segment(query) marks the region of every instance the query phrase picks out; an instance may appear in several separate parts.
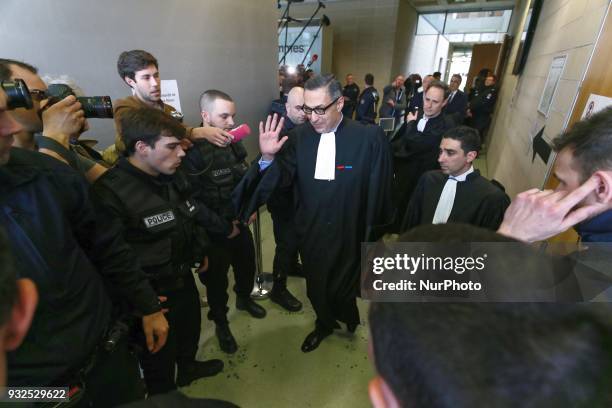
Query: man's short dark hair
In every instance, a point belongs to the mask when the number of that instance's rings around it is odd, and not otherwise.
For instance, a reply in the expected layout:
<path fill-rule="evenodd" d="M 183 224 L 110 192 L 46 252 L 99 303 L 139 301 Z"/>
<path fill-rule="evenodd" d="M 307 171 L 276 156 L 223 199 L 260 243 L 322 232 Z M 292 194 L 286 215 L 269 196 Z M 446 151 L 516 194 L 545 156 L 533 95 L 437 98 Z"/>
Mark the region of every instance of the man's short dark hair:
<path fill-rule="evenodd" d="M 331 98 L 333 100 L 342 96 L 342 87 L 341 83 L 337 80 L 333 74 L 325 74 L 310 78 L 309 80 L 305 82 L 304 87 L 305 90 L 316 90 L 324 87 Z"/>
<path fill-rule="evenodd" d="M 477 130 L 471 127 L 461 125 L 454 128 L 448 130 L 443 134 L 443 138 L 446 138 L 456 140 L 460 142 L 461 148 L 464 152 L 466 154 L 471 151 L 480 152 L 481 146 L 481 140 L 479 134 Z"/>
<path fill-rule="evenodd" d="M 608 407 L 612 401 L 612 393 L 608 385 L 612 368 L 612 334 L 604 310 L 610 313 L 609 305 L 548 303 L 389 303 L 372 303 L 369 315 L 376 369 L 391 388 L 401 406 L 432 407 L 482 406 L 488 400 L 496 406 L 563 407 L 575 406 Z"/>
<path fill-rule="evenodd" d="M 448 85 L 439 80 L 435 79 L 431 81 L 427 90 L 429 91 L 429 89 L 433 88 L 437 88 L 443 90 L 444 100 L 448 99 L 450 92 Z"/>
<path fill-rule="evenodd" d="M 122 80 L 127 77 L 133 80 L 135 79 L 135 73 L 152 65 L 158 68 L 158 63 L 156 58 L 148 52 L 143 50 L 133 50 L 121 52 L 117 62 L 117 67 L 118 73 Z"/>
<path fill-rule="evenodd" d="M 0 226 L 0 327 L 4 326 L 10 317 L 12 308 L 16 299 L 17 286 L 16 283 L 16 272 L 13 266 L 11 256 L 11 252 L 7 238 L 4 229 Z"/>
<path fill-rule="evenodd" d="M 364 79 L 366 84 L 367 85 L 372 86 L 374 83 L 374 78 L 373 74 L 369 73 L 367 74 L 366 74 Z"/>
<path fill-rule="evenodd" d="M 126 113 L 121 115 L 120 121 L 122 137 L 126 147 L 125 153 L 128 157 L 135 153 L 135 145 L 139 140 L 154 148 L 156 142 L 163 136 L 173 136 L 179 139 L 184 138 L 186 131 L 183 125 L 169 115 L 160 110 L 146 107 L 148 108 L 129 109 Z"/>
<path fill-rule="evenodd" d="M 575 123 L 571 129 L 553 140 L 553 148 L 557 153 L 566 148 L 573 150 L 572 154 L 575 167 L 577 168 L 581 176 L 581 182 L 585 181 L 595 172 L 599 170 L 612 170 L 612 107 L 609 107 L 593 115 L 588 119 Z"/>
<path fill-rule="evenodd" d="M 460 407 L 482 406 L 484 401 L 494 401 L 493 405 L 503 407 L 523 406 L 534 407 L 586 406 L 609 407 L 612 400 L 612 391 L 607 385 L 612 374 L 612 312 L 609 304 L 578 303 L 371 303 L 369 318 L 375 364 L 378 372 L 390 387 L 402 406 L 425 407 Z M 511 263 L 503 259 L 491 259 L 496 268 L 511 274 L 518 269 L 536 273 L 552 258 L 532 248 L 489 230 L 465 224 L 420 225 L 398 237 L 400 242 L 438 242 L 452 244 L 471 242 L 514 242 L 522 247 L 521 256 Z"/>
<path fill-rule="evenodd" d="M 212 90 L 207 90 L 202 93 L 200 97 L 200 107 L 201 111 L 211 111 L 213 106 L 214 102 L 218 99 L 224 100 L 230 102 L 234 102 L 232 98 L 227 93 L 214 89 L 210 89 Z M 288 92 L 292 88 L 289 88 Z"/>
<path fill-rule="evenodd" d="M 436 71 L 436 72 L 433 73 L 432 76 L 437 79 L 440 79 L 442 75 L 441 72 Z"/>
<path fill-rule="evenodd" d="M 0 58 L 0 81 L 10 80 L 13 74 L 12 70 L 10 65 L 15 65 L 28 71 L 34 74 L 38 74 L 38 69 L 31 65 L 24 62 L 10 59 L 6 59 Z"/>

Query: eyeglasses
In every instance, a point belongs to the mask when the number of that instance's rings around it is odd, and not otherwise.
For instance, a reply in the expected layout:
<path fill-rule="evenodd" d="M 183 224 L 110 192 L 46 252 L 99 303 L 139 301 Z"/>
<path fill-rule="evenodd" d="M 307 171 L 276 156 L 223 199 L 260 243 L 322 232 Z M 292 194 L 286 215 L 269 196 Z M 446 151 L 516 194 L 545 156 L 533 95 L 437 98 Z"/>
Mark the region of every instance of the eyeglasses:
<path fill-rule="evenodd" d="M 301 106 L 305 114 L 309 115 L 313 113 L 313 112 L 317 114 L 318 115 L 324 115 L 328 109 L 338 101 L 340 97 L 335 98 L 331 103 L 324 107 L 320 107 L 312 108 L 305 105 Z"/>
<path fill-rule="evenodd" d="M 32 98 L 38 101 L 41 101 L 48 98 L 48 95 L 46 91 L 42 90 L 34 89 L 30 89 L 29 91 Z"/>

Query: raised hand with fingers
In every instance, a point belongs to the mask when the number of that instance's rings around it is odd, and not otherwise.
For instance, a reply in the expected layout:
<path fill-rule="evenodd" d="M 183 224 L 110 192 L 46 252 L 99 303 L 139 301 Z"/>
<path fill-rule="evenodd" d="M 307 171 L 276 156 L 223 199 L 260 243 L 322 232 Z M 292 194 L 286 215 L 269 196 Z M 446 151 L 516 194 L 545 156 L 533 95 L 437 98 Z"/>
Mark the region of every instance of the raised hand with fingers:
<path fill-rule="evenodd" d="M 284 123 L 284 118 L 279 119 L 277 113 L 272 116 L 268 116 L 265 124 L 260 121 L 259 128 L 259 142 L 261 154 L 263 159 L 268 161 L 273 159 L 275 155 L 281 148 L 288 138 L 286 135 L 279 139 L 280 132 L 282 131 Z"/>

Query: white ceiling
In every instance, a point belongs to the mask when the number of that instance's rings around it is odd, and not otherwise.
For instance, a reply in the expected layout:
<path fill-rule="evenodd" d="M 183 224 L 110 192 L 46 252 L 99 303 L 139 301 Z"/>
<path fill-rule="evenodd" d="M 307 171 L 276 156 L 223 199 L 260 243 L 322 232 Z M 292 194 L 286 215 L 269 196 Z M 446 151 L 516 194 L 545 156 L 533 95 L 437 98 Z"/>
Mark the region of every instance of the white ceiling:
<path fill-rule="evenodd" d="M 405 1 L 411 4 L 419 12 L 448 11 L 458 12 L 459 11 L 482 10 L 486 10 L 508 8 L 514 7 L 519 0 L 367 0 L 368 6 L 388 6 L 390 2 L 396 4 L 400 1 Z M 363 3 L 363 0 L 323 0 L 323 4 L 331 4 L 346 3 L 349 8 L 351 3 L 359 2 Z M 319 0 L 306 0 L 298 2 L 293 2 L 294 5 L 309 3 L 317 3 Z M 288 0 L 280 0 L 281 6 L 285 7 Z"/>

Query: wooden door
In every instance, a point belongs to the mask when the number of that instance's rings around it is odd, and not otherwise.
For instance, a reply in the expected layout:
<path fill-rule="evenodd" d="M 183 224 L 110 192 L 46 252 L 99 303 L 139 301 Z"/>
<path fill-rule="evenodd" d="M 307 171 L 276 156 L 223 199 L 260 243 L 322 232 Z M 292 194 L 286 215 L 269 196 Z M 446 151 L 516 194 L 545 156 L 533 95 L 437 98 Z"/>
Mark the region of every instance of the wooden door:
<path fill-rule="evenodd" d="M 489 70 L 494 71 L 498 64 L 498 60 L 502 44 L 474 44 L 472 51 L 472 57 L 468 74 L 467 83 L 465 89 L 467 93 L 472 86 L 474 78 L 477 77 L 479 71 L 484 68 L 488 68 Z"/>

